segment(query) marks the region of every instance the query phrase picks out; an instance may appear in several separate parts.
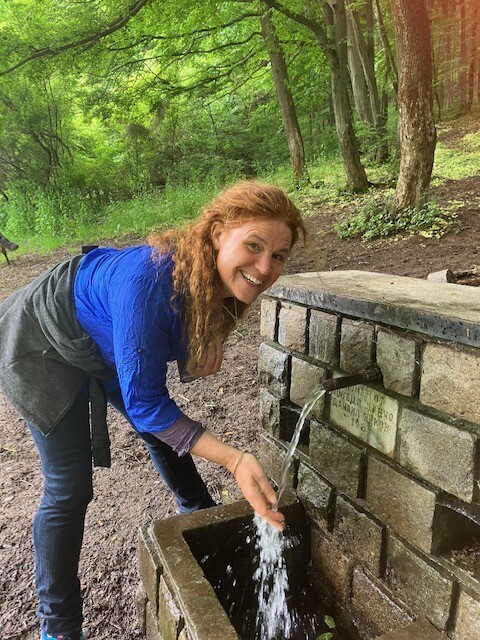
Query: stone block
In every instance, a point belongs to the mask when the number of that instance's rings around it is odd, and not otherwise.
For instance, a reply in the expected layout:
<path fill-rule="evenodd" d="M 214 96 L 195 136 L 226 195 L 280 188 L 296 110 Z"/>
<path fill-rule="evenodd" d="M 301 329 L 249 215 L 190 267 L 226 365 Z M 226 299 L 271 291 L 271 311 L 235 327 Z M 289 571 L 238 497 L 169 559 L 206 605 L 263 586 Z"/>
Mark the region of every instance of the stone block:
<path fill-rule="evenodd" d="M 159 609 L 158 614 L 159 628 L 164 640 L 177 640 L 180 631 L 184 624 L 179 608 L 163 576 L 161 576 L 159 586 Z"/>
<path fill-rule="evenodd" d="M 447 414 L 478 424 L 480 423 L 480 395 L 478 391 L 480 384 L 480 352 L 476 350 L 469 350 L 458 347 L 454 348 L 439 344 L 426 344 L 423 356 L 423 361 L 420 392 L 420 401 L 424 404 L 435 408 Z"/>
<path fill-rule="evenodd" d="M 448 492 L 467 502 L 472 502 L 475 484 L 475 472 L 476 438 L 470 433 L 417 412 L 405 409 L 402 413 L 399 429 L 399 458 L 400 464 L 422 478 Z"/>
<path fill-rule="evenodd" d="M 271 436 L 264 434 L 260 434 L 259 459 L 265 471 L 266 475 L 278 485 L 281 470 L 286 454 L 286 446 Z M 294 489 L 296 460 L 292 459 L 287 475 L 286 487 L 282 500 L 285 502 L 290 502 L 295 498 Z"/>
<path fill-rule="evenodd" d="M 336 432 L 325 425 L 312 420 L 310 424 L 310 464 L 315 468 L 339 491 L 353 498 L 357 497 L 363 480 L 364 461 L 364 449 Z"/>
<path fill-rule="evenodd" d="M 263 298 L 261 304 L 260 331 L 260 335 L 267 341 L 272 341 L 276 340 L 277 335 L 277 312 L 278 304 L 277 300 L 270 298 Z"/>
<path fill-rule="evenodd" d="M 383 385 L 385 388 L 405 396 L 412 396 L 417 392 L 418 378 L 417 353 L 418 343 L 413 339 L 387 331 L 380 330 L 377 335 L 377 363 L 382 373 L 383 381 Z"/>
<path fill-rule="evenodd" d="M 396 596 L 405 603 L 410 610 L 417 616 L 426 618 L 439 629 L 446 629 L 451 606 L 454 584 L 452 579 L 441 573 L 439 569 L 418 553 L 409 548 L 394 536 L 390 534 L 388 544 L 386 581 Z"/>
<path fill-rule="evenodd" d="M 136 607 L 138 625 L 141 635 L 146 635 L 146 611 L 148 600 L 146 593 L 143 588 L 139 586 L 135 594 L 135 609 Z"/>
<path fill-rule="evenodd" d="M 426 620 L 422 619 L 392 633 L 380 636 L 375 640 L 443 640 L 447 638 L 447 636 L 436 629 L 431 623 Z"/>
<path fill-rule="evenodd" d="M 322 479 L 320 475 L 312 468 L 304 463 L 300 463 L 298 473 L 297 495 L 310 518 L 323 530 L 328 530 L 331 518 L 333 493 L 332 487 Z"/>
<path fill-rule="evenodd" d="M 355 612 L 358 616 L 373 632 L 373 636 L 390 633 L 411 623 L 413 619 L 411 615 L 397 602 L 384 584 L 359 568 L 355 568 L 353 575 L 353 583 L 352 604 Z"/>
<path fill-rule="evenodd" d="M 283 302 L 280 309 L 278 328 L 278 342 L 285 347 L 304 354 L 306 350 L 307 314 L 307 308 L 295 304 Z"/>
<path fill-rule="evenodd" d="M 398 420 L 399 404 L 397 400 L 363 384 L 350 387 L 337 390 L 331 393 L 329 417 L 330 421 L 381 452 L 393 458 L 395 451 L 396 437 L 398 426 Z"/>
<path fill-rule="evenodd" d="M 372 361 L 374 334 L 374 327 L 367 323 L 343 318 L 341 328 L 340 355 L 340 368 L 347 373 L 357 373 L 367 368 L 372 365 Z"/>
<path fill-rule="evenodd" d="M 280 421 L 280 401 L 265 388 L 261 388 L 259 395 L 260 416 L 263 429 L 276 437 L 279 437 Z"/>
<path fill-rule="evenodd" d="M 158 610 L 158 588 L 160 575 L 162 571 L 161 561 L 150 533 L 149 526 L 145 525 L 140 528 L 137 541 L 138 561 L 138 571 L 147 597 L 154 615 L 156 615 Z"/>
<path fill-rule="evenodd" d="M 480 600 L 472 597 L 462 590 L 459 600 L 454 637 L 455 640 L 480 640 Z"/>
<path fill-rule="evenodd" d="M 346 550 L 364 567 L 370 570 L 373 575 L 380 576 L 381 570 L 381 561 L 383 530 L 381 524 L 365 511 L 338 495 L 336 503 L 333 538 Z"/>
<path fill-rule="evenodd" d="M 314 569 L 320 572 L 330 584 L 337 595 L 341 600 L 345 601 L 350 598 L 351 590 L 352 571 L 354 564 L 354 559 L 350 556 L 346 554 L 330 536 L 313 525 L 311 531 L 311 559 Z"/>
<path fill-rule="evenodd" d="M 322 362 L 333 366 L 338 365 L 339 356 L 338 352 L 339 348 L 339 319 L 336 315 L 326 313 L 313 309 L 311 312 L 309 323 L 309 347 L 308 352 L 311 357 Z"/>
<path fill-rule="evenodd" d="M 289 389 L 289 364 L 290 358 L 288 354 L 280 349 L 268 343 L 261 343 L 259 350 L 258 371 L 261 384 L 265 386 L 275 395 L 280 398 L 287 398 Z"/>
<path fill-rule="evenodd" d="M 309 400 L 314 389 L 319 386 L 325 380 L 326 374 L 325 370 L 302 359 L 293 356 L 291 363 L 290 401 L 301 407 Z M 310 412 L 314 417 L 321 418 L 325 400 L 324 394 L 315 404 Z"/>
<path fill-rule="evenodd" d="M 412 544 L 427 553 L 431 552 L 433 544 L 433 522 L 435 514 L 436 494 L 400 471 L 370 455 L 368 463 L 366 497 L 366 505 L 380 521 L 386 524 Z"/>
<path fill-rule="evenodd" d="M 157 617 L 153 612 L 151 607 L 149 603 L 147 603 L 146 610 L 146 629 L 145 634 L 146 640 L 164 640 L 160 631 L 158 622 Z"/>

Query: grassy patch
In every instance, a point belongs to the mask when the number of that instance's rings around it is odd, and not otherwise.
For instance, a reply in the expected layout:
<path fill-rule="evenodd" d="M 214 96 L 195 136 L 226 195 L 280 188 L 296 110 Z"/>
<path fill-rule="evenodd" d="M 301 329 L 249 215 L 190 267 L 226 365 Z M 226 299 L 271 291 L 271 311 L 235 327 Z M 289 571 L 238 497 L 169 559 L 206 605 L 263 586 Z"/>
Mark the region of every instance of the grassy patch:
<path fill-rule="evenodd" d="M 44 205 L 40 210 L 41 214 L 40 222 L 35 216 L 39 209 L 34 206 L 31 213 L 33 230 L 25 229 L 21 223 L 23 216 L 15 216 L 15 211 L 7 218 L 3 228 L 6 235 L 12 237 L 21 247 L 20 252 L 36 251 L 47 252 L 59 247 L 71 245 L 77 249 L 79 244 L 99 243 L 104 239 L 125 235 L 145 236 L 152 230 L 176 226 L 194 219 L 203 204 L 219 191 L 220 186 L 207 183 L 172 189 L 168 187 L 163 191 L 158 190 L 138 195 L 130 200 L 113 202 L 92 211 L 88 209 L 84 215 L 75 215 L 73 206 L 71 216 L 60 220 L 63 224 L 59 225 L 58 210 L 53 204 L 48 210 Z"/>
<path fill-rule="evenodd" d="M 480 130 L 467 134 L 461 139 L 458 148 L 451 148 L 439 142 L 436 147 L 434 169 L 432 179 L 432 187 L 441 184 L 448 180 L 460 180 L 478 174 L 480 170 Z"/>

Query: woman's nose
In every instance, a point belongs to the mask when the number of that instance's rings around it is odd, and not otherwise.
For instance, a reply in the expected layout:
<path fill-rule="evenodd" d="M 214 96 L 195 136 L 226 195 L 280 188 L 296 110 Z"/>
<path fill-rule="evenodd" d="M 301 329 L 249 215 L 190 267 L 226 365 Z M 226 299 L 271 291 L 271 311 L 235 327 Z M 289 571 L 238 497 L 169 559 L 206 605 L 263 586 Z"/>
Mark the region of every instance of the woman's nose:
<path fill-rule="evenodd" d="M 258 258 L 257 262 L 256 267 L 260 273 L 264 276 L 266 276 L 270 274 L 272 270 L 272 260 L 270 256 L 266 255 L 263 255 Z"/>

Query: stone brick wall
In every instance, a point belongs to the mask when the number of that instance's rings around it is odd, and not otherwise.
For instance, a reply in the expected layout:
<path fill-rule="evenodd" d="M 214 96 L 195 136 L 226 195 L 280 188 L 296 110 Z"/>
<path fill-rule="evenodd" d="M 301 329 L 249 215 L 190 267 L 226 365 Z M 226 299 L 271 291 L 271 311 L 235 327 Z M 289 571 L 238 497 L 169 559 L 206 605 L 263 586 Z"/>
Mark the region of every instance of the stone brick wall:
<path fill-rule="evenodd" d="M 338 596 L 338 617 L 360 620 L 365 639 L 396 631 L 418 619 L 426 619 L 443 634 L 455 640 L 480 640 L 480 321 L 478 291 L 470 287 L 360 272 L 335 272 L 282 277 L 262 302 L 261 332 L 264 339 L 259 356 L 259 373 L 263 386 L 260 397 L 262 424 L 261 458 L 271 477 L 276 479 L 299 412 L 314 387 L 330 377 L 357 372 L 374 364 L 381 368 L 382 384 L 361 385 L 335 391 L 318 402 L 305 426 L 290 474 L 290 494 L 296 493 L 312 521 L 312 561 Z"/>

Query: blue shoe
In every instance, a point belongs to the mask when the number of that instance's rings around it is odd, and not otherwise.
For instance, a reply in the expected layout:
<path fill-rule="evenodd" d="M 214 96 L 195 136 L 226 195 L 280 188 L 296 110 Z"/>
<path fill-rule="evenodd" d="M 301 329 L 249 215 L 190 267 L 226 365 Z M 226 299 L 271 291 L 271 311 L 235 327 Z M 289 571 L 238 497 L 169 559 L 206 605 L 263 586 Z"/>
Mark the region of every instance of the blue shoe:
<path fill-rule="evenodd" d="M 50 635 L 43 631 L 41 633 L 40 640 L 85 640 L 84 634 L 80 631 L 73 634 L 61 635 Z"/>

